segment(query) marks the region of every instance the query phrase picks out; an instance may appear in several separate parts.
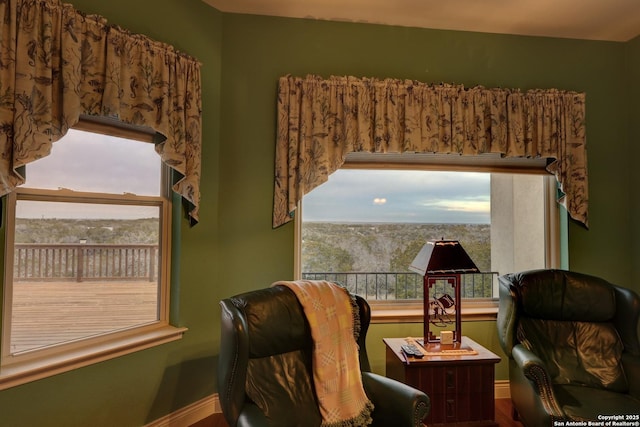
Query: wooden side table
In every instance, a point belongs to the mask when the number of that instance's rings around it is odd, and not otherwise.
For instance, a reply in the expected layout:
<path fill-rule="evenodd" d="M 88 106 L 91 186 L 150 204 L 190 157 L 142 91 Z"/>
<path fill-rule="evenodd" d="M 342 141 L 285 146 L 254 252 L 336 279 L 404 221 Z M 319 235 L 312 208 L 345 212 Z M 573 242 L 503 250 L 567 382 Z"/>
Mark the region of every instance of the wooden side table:
<path fill-rule="evenodd" d="M 501 358 L 467 337 L 463 337 L 461 345 L 475 350 L 477 354 L 459 355 L 443 355 L 439 354 L 426 356 L 421 359 L 406 358 L 400 347 L 407 342 L 403 338 L 383 338 L 386 348 L 386 376 L 405 383 L 425 392 L 431 400 L 431 410 L 424 422 L 430 427 L 453 424 L 457 427 L 485 427 L 496 426 L 495 417 L 494 385 L 495 377 L 495 365 Z"/>

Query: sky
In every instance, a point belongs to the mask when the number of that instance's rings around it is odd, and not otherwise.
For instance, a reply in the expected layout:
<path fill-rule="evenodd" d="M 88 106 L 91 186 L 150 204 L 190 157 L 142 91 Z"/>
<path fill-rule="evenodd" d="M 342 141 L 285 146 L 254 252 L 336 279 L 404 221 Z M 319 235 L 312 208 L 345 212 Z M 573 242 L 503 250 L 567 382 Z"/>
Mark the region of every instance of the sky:
<path fill-rule="evenodd" d="M 69 188 L 78 191 L 89 191 L 119 193 L 127 192 L 142 195 L 155 195 L 159 194 L 160 178 L 160 156 L 155 152 L 153 144 L 71 129 L 63 138 L 53 144 L 51 155 L 45 157 L 27 165 L 27 182 L 24 186 L 55 189 L 59 187 Z"/>
<path fill-rule="evenodd" d="M 330 175 L 328 182 L 321 185 L 306 195 L 303 200 L 302 215 L 304 221 L 366 222 L 465 223 L 490 224 L 490 173 L 427 171 L 341 169 Z"/>
<path fill-rule="evenodd" d="M 115 194 L 131 193 L 139 195 L 158 195 L 160 190 L 161 159 L 154 149 L 153 144 L 71 129 L 62 139 L 54 143 L 51 154 L 27 165 L 25 187 L 52 189 L 65 188 L 77 191 L 116 193 Z M 19 200 L 16 215 L 23 218 L 121 218 L 128 219 L 158 217 L 158 207 L 118 206 L 99 204 L 81 206 L 73 203 L 51 203 L 24 201 Z"/>
<path fill-rule="evenodd" d="M 304 197 L 302 215 L 304 221 L 450 223 L 490 223 L 490 173 L 395 170 L 369 170 L 341 169 L 330 175 L 328 182 L 318 187 Z M 52 155 L 27 165 L 27 186 L 56 189 L 60 187 L 81 191 L 94 191 L 120 194 L 126 192 L 142 195 L 158 195 L 160 182 L 160 159 L 151 144 L 71 129 L 64 138 L 53 144 Z M 124 211 L 120 205 L 118 214 L 109 205 L 96 205 L 83 208 L 66 203 L 48 204 L 21 201 L 19 205 L 18 217 L 75 218 L 103 218 L 107 217 L 130 218 L 144 218 L 157 215 L 157 208 L 127 207 Z"/>

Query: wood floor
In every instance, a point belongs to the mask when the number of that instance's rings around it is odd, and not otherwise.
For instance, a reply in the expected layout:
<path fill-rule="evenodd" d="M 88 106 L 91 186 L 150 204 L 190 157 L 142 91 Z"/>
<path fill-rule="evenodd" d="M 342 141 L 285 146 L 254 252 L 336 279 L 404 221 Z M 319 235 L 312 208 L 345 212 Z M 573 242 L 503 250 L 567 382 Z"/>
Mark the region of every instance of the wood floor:
<path fill-rule="evenodd" d="M 500 427 L 524 427 L 521 423 L 512 419 L 511 414 L 512 408 L 510 399 L 496 399 L 495 410 L 496 421 Z M 216 414 L 211 416 L 192 425 L 191 427 L 228 427 L 221 414 Z"/>

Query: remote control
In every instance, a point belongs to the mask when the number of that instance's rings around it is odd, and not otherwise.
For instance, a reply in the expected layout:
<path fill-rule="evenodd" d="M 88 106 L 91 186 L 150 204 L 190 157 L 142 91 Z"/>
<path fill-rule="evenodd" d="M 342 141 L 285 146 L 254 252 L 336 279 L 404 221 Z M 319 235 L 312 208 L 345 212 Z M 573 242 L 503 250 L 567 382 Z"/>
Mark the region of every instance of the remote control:
<path fill-rule="evenodd" d="M 423 354 L 415 345 L 411 344 L 405 344 L 401 346 L 402 351 L 408 356 L 411 357 L 419 358 L 423 358 Z"/>

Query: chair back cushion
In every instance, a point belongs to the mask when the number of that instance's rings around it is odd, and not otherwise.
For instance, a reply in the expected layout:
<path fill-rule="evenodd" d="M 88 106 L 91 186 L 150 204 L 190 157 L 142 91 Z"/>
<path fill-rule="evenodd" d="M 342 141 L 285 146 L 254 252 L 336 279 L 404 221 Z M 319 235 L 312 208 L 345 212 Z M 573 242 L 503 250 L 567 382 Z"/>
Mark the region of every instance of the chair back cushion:
<path fill-rule="evenodd" d="M 554 383 L 559 384 L 577 384 L 620 392 L 627 392 L 628 386 L 621 362 L 623 347 L 617 332 L 611 323 L 599 323 L 521 318 L 518 327 L 518 340 L 526 347 L 534 352 L 543 360 Z"/>
<path fill-rule="evenodd" d="M 544 270 L 516 274 L 517 291 L 519 295 L 519 318 L 517 328 L 518 341 L 537 354 L 545 362 L 554 382 L 560 384 L 578 384 L 624 392 L 629 389 L 621 361 L 624 347 L 613 322 L 616 312 L 616 302 L 615 291 L 612 285 L 602 279 L 577 273 L 557 270 Z"/>
<path fill-rule="evenodd" d="M 274 426 L 286 427 L 302 426 L 319 426 L 322 420 L 313 388 L 310 363 L 310 355 L 304 350 L 297 350 L 292 352 L 249 360 L 246 388 L 246 392 L 250 399 L 259 407 Z"/>
<path fill-rule="evenodd" d="M 311 366 L 312 342 L 308 323 L 297 298 L 289 289 L 282 287 L 272 287 L 261 291 L 248 293 L 234 300 L 234 304 L 240 308 L 246 318 L 249 343 L 249 358 L 246 379 L 246 394 L 264 413 L 274 426 L 320 426 L 321 419 L 314 391 Z"/>
<path fill-rule="evenodd" d="M 604 322 L 613 320 L 616 310 L 615 292 L 611 284 L 602 279 L 573 272 L 557 270 L 542 270 L 535 272 L 526 272 L 515 275 L 519 284 L 520 299 L 523 316 L 555 320 Z"/>

